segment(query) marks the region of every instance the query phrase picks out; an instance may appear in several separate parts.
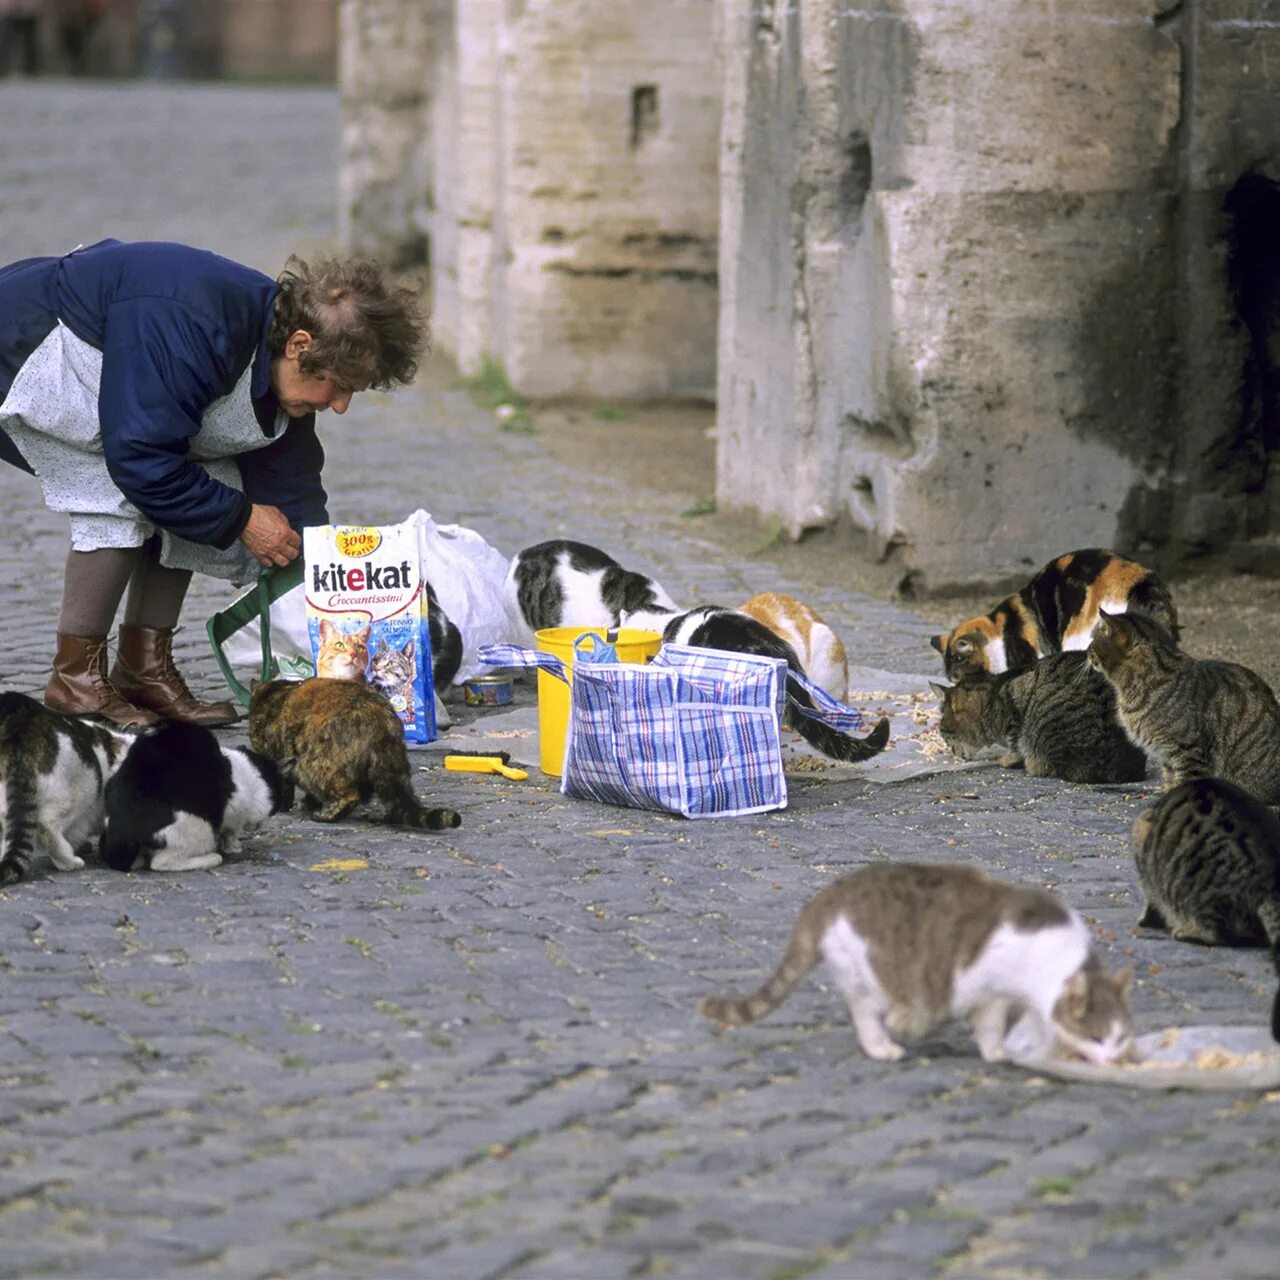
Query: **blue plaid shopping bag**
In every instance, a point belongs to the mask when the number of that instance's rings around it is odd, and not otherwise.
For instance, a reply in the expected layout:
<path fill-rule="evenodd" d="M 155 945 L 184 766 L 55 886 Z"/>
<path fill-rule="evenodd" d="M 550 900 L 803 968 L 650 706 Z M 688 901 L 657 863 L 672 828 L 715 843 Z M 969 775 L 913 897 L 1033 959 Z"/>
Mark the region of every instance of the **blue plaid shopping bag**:
<path fill-rule="evenodd" d="M 787 793 L 781 757 L 780 722 L 786 694 L 787 665 L 783 660 L 666 644 L 648 665 L 602 662 L 574 662 L 571 705 L 561 792 L 578 798 L 676 813 L 691 818 L 743 815 L 786 807 Z M 481 661 L 504 666 L 536 666 L 565 677 L 563 666 L 554 656 L 512 646 L 497 645 L 481 650 Z"/>

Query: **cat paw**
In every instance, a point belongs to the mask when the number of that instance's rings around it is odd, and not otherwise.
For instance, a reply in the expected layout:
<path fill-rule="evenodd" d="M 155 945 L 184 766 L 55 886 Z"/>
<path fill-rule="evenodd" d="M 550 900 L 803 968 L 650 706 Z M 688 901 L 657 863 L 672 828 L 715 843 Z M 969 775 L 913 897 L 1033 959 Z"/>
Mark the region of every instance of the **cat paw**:
<path fill-rule="evenodd" d="M 86 864 L 84 859 L 76 854 L 53 856 L 54 867 L 62 871 L 72 871 L 83 869 Z"/>
<path fill-rule="evenodd" d="M 863 1045 L 863 1050 L 869 1058 L 880 1061 L 900 1061 L 905 1055 L 904 1048 L 892 1041 L 886 1041 L 871 1047 Z"/>

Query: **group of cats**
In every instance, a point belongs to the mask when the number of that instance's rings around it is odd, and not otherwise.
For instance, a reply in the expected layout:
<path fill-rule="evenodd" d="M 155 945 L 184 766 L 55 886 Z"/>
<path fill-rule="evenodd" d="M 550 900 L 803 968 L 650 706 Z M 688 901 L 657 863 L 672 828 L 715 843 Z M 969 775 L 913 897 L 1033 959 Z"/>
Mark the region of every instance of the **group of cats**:
<path fill-rule="evenodd" d="M 44 851 L 61 871 L 84 867 L 83 853 L 96 842 L 104 863 L 122 871 L 144 866 L 160 871 L 206 870 L 240 849 L 240 838 L 274 814 L 289 810 L 300 790 L 305 810 L 319 821 L 336 821 L 362 802 L 379 800 L 387 822 L 428 831 L 457 827 L 462 819 L 454 810 L 424 807 L 414 792 L 401 721 L 384 695 L 368 684 L 333 678 L 315 678 L 300 682 L 280 680 L 253 684 L 249 718 L 250 748 L 225 745 L 206 727 L 172 721 L 134 735 L 101 724 L 65 716 L 18 692 L 0 692 L 0 887 L 23 878 L 33 854 Z"/>
<path fill-rule="evenodd" d="M 1268 945 L 1280 974 L 1280 821 L 1269 806 L 1280 804 L 1280 703 L 1261 677 L 1234 662 L 1196 659 L 1179 649 L 1176 611 L 1169 590 L 1156 574 L 1109 551 L 1090 549 L 1059 556 L 992 611 L 932 638 L 953 684 L 933 686 L 942 699 L 941 736 L 962 759 L 995 753 L 1005 765 L 1024 764 L 1030 773 L 1092 783 L 1142 780 L 1149 757 L 1162 768 L 1165 791 L 1134 822 L 1131 840 L 1146 905 L 1138 926 L 1170 930 L 1174 938 L 1209 945 Z M 1128 971 L 1109 977 L 1093 956 L 1085 923 L 1053 895 L 1003 884 L 964 866 L 901 865 L 864 867 L 815 896 L 802 911 L 789 948 L 775 975 L 752 997 L 704 999 L 703 1014 L 725 1025 L 739 1025 L 767 1014 L 821 958 L 850 1011 L 860 1043 L 869 1057 L 894 1059 L 903 1053 L 894 1035 L 913 1039 L 948 1017 L 970 1017 L 980 1052 L 988 1061 L 1004 1057 L 1011 1018 L 1024 1023 L 1014 1034 L 1042 1054 L 1051 1046 L 1101 1064 L 1126 1056 L 1132 1043 Z M 1271 1031 L 1280 1042 L 1280 989 L 1272 1005 Z"/>

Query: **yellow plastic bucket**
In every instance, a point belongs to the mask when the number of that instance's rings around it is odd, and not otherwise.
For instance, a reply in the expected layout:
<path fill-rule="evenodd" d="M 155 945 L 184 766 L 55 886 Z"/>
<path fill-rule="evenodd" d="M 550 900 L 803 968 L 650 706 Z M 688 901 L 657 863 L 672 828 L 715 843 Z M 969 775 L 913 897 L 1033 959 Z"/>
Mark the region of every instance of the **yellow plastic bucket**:
<path fill-rule="evenodd" d="M 547 774 L 560 777 L 563 770 L 570 705 L 570 684 L 545 671 L 538 670 L 538 713 L 540 744 L 540 769 Z M 565 665 L 571 678 L 575 642 L 584 635 L 593 635 L 603 642 L 607 633 L 603 628 L 560 627 L 540 630 L 535 633 L 536 648 L 560 659 Z M 619 661 L 644 664 L 657 654 L 662 638 L 657 632 L 619 627 L 611 632 Z"/>

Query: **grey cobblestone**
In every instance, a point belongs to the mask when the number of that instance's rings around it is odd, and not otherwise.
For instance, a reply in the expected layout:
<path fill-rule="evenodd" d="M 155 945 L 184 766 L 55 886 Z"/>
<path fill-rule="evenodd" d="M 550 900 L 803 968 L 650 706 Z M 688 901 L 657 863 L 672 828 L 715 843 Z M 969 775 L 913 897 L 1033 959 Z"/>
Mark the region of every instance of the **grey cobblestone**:
<path fill-rule="evenodd" d="M 786 812 L 706 825 L 567 802 L 536 772 L 523 784 L 448 774 L 425 752 L 418 789 L 465 815 L 460 830 L 424 838 L 356 821 L 325 829 L 294 816 L 276 821 L 221 869 L 182 877 L 39 871 L 0 901 L 0 1275 L 310 1277 L 344 1275 L 519 1280 L 664 1276 L 719 1280 L 905 1277 L 1271 1277 L 1280 1233 L 1275 1167 L 1280 1111 L 1272 1097 L 1127 1092 L 1063 1084 L 980 1063 L 962 1030 L 937 1035 L 900 1065 L 864 1060 L 836 998 L 818 974 L 763 1024 L 731 1035 L 713 1031 L 693 1011 L 704 992 L 756 983 L 779 958 L 799 903 L 835 875 L 873 859 L 953 858 L 1061 891 L 1091 919 L 1105 960 L 1135 965 L 1141 1028 L 1208 1020 L 1265 1020 L 1276 980 L 1263 953 L 1208 951 L 1134 934 L 1139 901 L 1126 830 L 1151 787 L 1082 788 L 990 769 L 881 786 L 852 775 L 794 775 Z M 932 671 L 931 626 L 901 607 L 845 590 L 819 554 L 753 555 L 733 524 L 679 515 L 710 488 L 707 466 L 673 484 L 648 484 L 641 467 L 601 469 L 586 456 L 641 443 L 628 424 L 554 415 L 531 437 L 504 432 L 439 368 L 409 392 L 361 396 L 345 418 L 323 423 L 336 519 L 389 523 L 419 506 L 476 528 L 505 552 L 555 534 L 597 543 L 658 576 L 678 599 L 735 603 L 762 588 L 790 589 L 823 610 L 858 663 L 889 671 Z M 0 216 L 6 260 L 108 235 L 184 237 L 268 269 L 330 237 L 336 100 L 322 91 L 0 83 L 5 128 L 48 163 L 0 154 Z M 66 533 L 21 475 L 0 473 L 9 537 L 0 543 L 5 686 L 38 693 L 46 675 Z M 215 583 L 195 587 L 178 655 L 199 693 L 219 689 L 197 620 L 227 598 Z M 361 857 L 369 866 L 340 874 L 313 869 L 327 859 Z M 207 199 L 211 172 L 235 198 Z"/>

